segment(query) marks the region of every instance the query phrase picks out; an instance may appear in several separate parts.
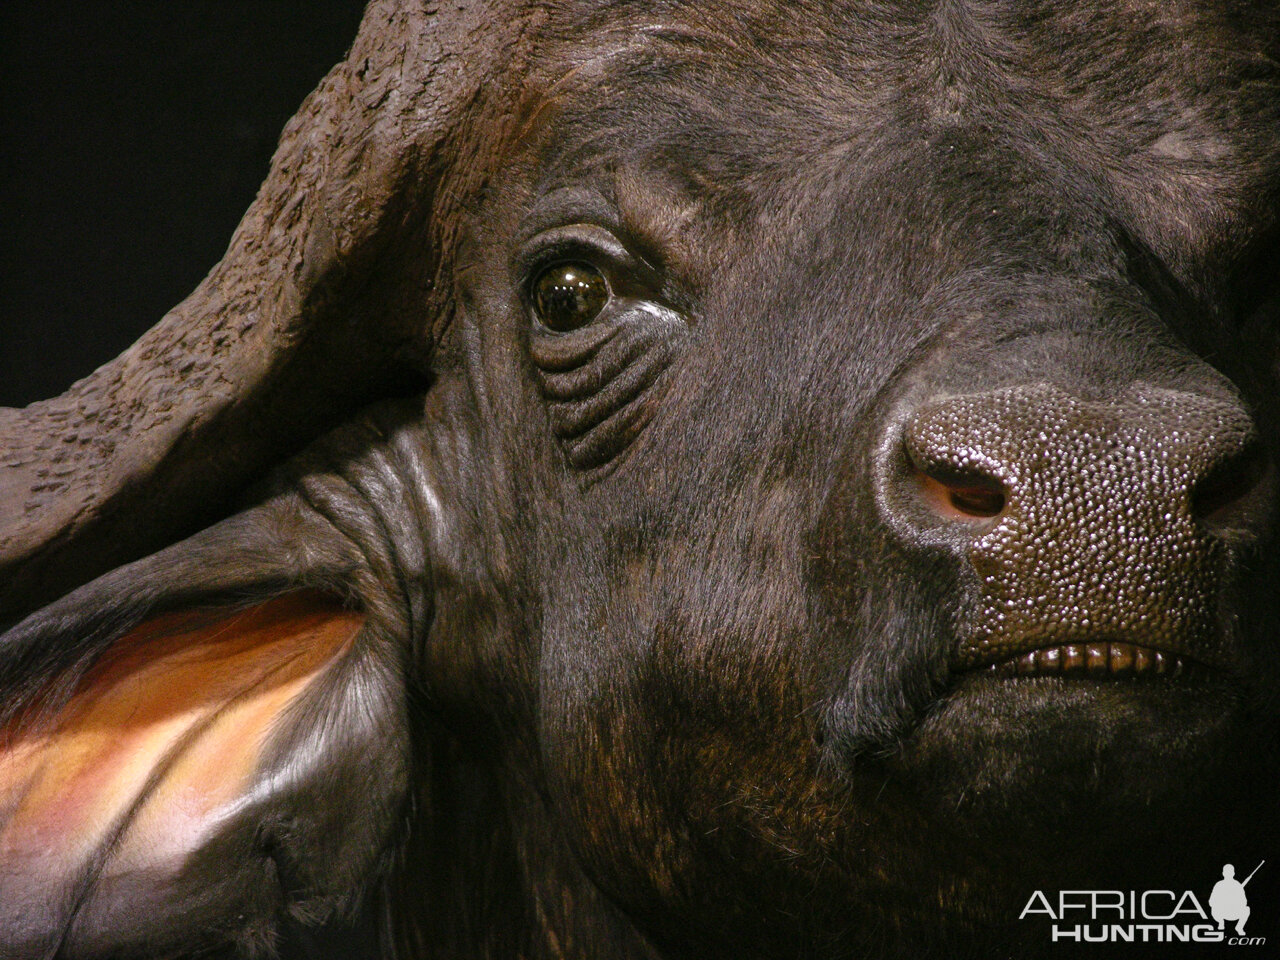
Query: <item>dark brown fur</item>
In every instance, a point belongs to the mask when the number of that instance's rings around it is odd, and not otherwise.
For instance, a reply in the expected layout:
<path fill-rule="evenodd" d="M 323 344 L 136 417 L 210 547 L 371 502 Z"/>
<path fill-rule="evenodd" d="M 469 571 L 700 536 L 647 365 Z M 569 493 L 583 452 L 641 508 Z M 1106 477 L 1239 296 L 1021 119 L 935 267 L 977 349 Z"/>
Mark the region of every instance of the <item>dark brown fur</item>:
<path fill-rule="evenodd" d="M 331 770 L 248 810 L 166 886 L 149 922 L 84 933 L 66 912 L 21 944 L 21 956 L 271 955 L 466 958 L 1017 957 L 1071 953 L 1018 914 L 1034 889 L 1207 889 L 1224 861 L 1280 861 L 1275 803 L 1280 707 L 1275 458 L 1280 439 L 1280 19 L 1273 4 L 652 3 L 372 5 L 356 45 L 286 133 L 270 181 L 214 277 L 125 360 L 45 406 L 14 414 L 6 603 L 16 624 L 0 643 L 5 710 L 53 704 L 121 633 L 158 611 L 252 601 L 318 587 L 367 612 L 367 625 L 344 664 L 273 740 L 278 762 L 319 750 Z M 1135 489 L 1157 482 L 1141 466 L 1180 436 L 1239 477 L 1225 519 L 1196 516 L 1196 547 L 1214 558 L 1203 626 L 1168 643 L 1215 657 L 1211 676 L 1192 685 L 993 679 L 965 670 L 960 651 L 985 629 L 967 530 L 918 519 L 893 473 L 905 423 L 928 402 L 1044 386 L 1101 406 L 1150 387 L 1226 410 L 1240 443 L 1229 447 L 1208 421 L 1169 416 L 1167 434 L 1126 462 Z M 533 317 L 529 284 L 556 258 L 600 263 L 617 297 L 590 329 L 554 336 Z M 1189 603 L 1171 566 L 1154 566 L 1143 589 L 1153 618 Z M 1086 635 L 1100 566 L 1070 574 L 1082 608 L 1053 616 Z M 1113 554 L 1129 542 L 1122 503 L 1089 521 Z M 1070 495 L 1050 541 L 1080 535 Z M 74 458 L 47 453 L 78 429 Z M 1260 873 L 1249 892 L 1261 903 L 1275 883 Z M 1256 908 L 1257 931 L 1280 930 Z"/>

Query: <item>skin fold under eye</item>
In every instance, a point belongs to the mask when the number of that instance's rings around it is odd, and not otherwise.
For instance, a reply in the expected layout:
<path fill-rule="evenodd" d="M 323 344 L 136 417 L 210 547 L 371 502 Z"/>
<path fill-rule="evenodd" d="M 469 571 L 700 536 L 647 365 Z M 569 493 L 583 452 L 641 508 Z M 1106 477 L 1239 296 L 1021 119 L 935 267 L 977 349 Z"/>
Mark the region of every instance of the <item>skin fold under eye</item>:
<path fill-rule="evenodd" d="M 539 321 L 554 332 L 567 332 L 581 328 L 596 318 L 610 300 L 610 289 L 602 273 L 590 264 L 576 261 L 557 263 L 545 268 L 537 275 L 532 286 L 531 295 L 534 311 Z"/>
<path fill-rule="evenodd" d="M 532 316 L 533 328 L 528 344 L 553 431 L 563 445 L 570 464 L 580 470 L 596 470 L 611 464 L 637 437 L 656 412 L 661 391 L 659 383 L 687 329 L 681 314 L 663 302 L 661 275 L 647 262 L 637 257 L 609 231 L 592 224 L 575 223 L 545 231 L 531 240 L 514 264 L 515 275 L 523 278 L 523 300 Z"/>

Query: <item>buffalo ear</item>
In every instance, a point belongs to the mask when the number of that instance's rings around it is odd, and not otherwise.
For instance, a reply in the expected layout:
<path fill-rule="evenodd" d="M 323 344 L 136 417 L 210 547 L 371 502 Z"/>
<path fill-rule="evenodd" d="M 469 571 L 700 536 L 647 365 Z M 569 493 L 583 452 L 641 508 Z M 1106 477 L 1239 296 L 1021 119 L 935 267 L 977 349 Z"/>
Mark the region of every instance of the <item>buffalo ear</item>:
<path fill-rule="evenodd" d="M 405 687 L 407 645 L 376 615 L 348 601 L 361 575 L 359 558 L 343 537 L 290 493 L 221 523 L 196 536 L 98 579 L 25 620 L 0 640 L 0 695 L 6 708 L 0 726 L 0 955 L 12 958 L 187 955 L 233 948 L 245 955 L 271 955 L 278 942 L 316 924 L 350 925 L 379 890 L 406 811 L 409 758 Z"/>
<path fill-rule="evenodd" d="M 0 629 L 77 586 L 224 517 L 241 488 L 373 399 L 416 392 L 425 380 L 437 335 L 447 325 L 457 212 L 488 172 L 483 158 L 501 151 L 499 133 L 510 113 L 500 101 L 518 87 L 526 4 L 498 1 L 439 4 L 412 0 L 372 0 L 349 54 L 308 98 L 283 132 L 267 179 L 234 235 L 225 256 L 195 291 L 122 355 L 57 397 L 20 410 L 0 409 Z"/>

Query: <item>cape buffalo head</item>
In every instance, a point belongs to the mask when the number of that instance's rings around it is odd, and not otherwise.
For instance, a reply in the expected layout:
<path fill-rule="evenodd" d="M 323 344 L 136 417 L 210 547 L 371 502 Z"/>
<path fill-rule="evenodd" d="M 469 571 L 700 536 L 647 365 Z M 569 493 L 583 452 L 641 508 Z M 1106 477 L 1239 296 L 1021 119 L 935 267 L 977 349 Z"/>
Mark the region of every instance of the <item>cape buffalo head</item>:
<path fill-rule="evenodd" d="M 3 414 L 4 607 L 11 628 L 0 645 L 0 942 L 7 957 L 68 957 L 389 953 L 449 957 L 772 957 L 1026 955 L 1039 945 L 1017 913 L 1034 888 L 1078 886 L 1181 888 L 1214 880 L 1223 860 L 1262 857 L 1276 840 L 1278 569 L 1274 457 L 1280 434 L 1280 20 L 1275 5 L 679 3 L 375 3 L 351 51 L 287 127 L 265 188 L 206 283 L 130 350 L 58 399 Z"/>

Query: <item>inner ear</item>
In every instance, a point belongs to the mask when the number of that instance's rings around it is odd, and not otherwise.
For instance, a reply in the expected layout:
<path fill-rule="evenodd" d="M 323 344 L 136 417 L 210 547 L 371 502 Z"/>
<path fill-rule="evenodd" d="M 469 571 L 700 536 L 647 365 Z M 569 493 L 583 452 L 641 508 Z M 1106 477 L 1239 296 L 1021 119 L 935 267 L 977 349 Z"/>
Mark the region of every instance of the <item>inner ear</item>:
<path fill-rule="evenodd" d="M 27 928 L 45 937 L 72 921 L 83 934 L 120 913 L 120 887 L 159 886 L 183 871 L 184 864 L 261 792 L 271 771 L 275 742 L 296 726 L 308 703 L 351 648 L 366 618 L 327 594 L 305 589 L 240 609 L 168 613 L 151 618 L 114 641 L 80 679 L 68 700 L 52 715 L 11 721 L 0 740 L 0 929 Z"/>

